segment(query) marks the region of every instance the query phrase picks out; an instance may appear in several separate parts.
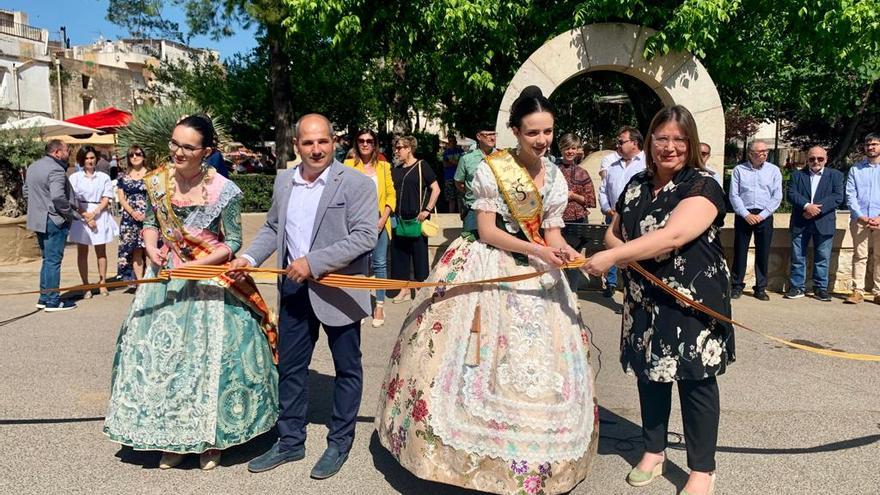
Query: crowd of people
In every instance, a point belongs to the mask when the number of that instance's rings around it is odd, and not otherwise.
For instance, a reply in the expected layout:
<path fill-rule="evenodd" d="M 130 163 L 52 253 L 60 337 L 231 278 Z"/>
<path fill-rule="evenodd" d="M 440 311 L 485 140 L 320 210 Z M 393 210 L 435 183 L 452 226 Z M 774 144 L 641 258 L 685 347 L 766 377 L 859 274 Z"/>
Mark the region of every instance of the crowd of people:
<path fill-rule="evenodd" d="M 140 450 L 160 451 L 159 468 L 175 468 L 187 454 L 198 454 L 202 470 L 215 469 L 224 450 L 277 427 L 278 441 L 247 464 L 252 473 L 264 472 L 305 457 L 309 395 L 308 367 L 323 326 L 336 372 L 327 446 L 310 471 L 315 480 L 334 476 L 344 465 L 352 448 L 363 389 L 361 321 L 371 315 L 373 327 L 383 326 L 385 294 L 318 284 L 314 280 L 328 274 L 388 276 L 398 279 L 466 284 L 399 292 L 394 302 L 412 301 L 386 367 L 375 423 L 379 441 L 403 467 L 421 478 L 493 493 L 566 493 L 587 476 L 598 445 L 598 401 L 587 351 L 591 340 L 577 307 L 578 273 L 559 270 L 565 263 L 580 261 L 583 273 L 604 278 L 606 295 L 624 289 L 620 363 L 634 377 L 641 410 L 644 452 L 625 480 L 642 487 L 664 473 L 673 382 L 678 386 L 690 473 L 681 494 L 714 493 L 720 408 L 717 378 L 735 361 L 734 327 L 678 300 L 627 265 L 635 260 L 666 285 L 729 319 L 732 300 L 742 295 L 748 245 L 755 234 L 756 298 L 766 300 L 767 257 L 783 187 L 778 167 L 767 161 L 767 143 L 752 142 L 748 162 L 735 166 L 727 195 L 716 172 L 705 167 L 709 152 L 690 113 L 683 105 L 664 108 L 653 117 L 646 134 L 627 126 L 617 134 L 615 154 L 601 167 L 599 189 L 580 165 L 582 144 L 576 135 L 559 137 L 560 164 L 547 159 L 555 136 L 555 108 L 537 87 L 530 86 L 512 103 L 508 125 L 517 141 L 517 148 L 497 150 L 495 129 L 485 124 L 476 131 L 477 148 L 467 153 L 453 145 L 443 155 L 443 183 L 427 163 L 415 156 L 416 138 L 402 135 L 393 140 L 395 167 L 379 151 L 375 131 L 358 130 L 350 157 L 341 162 L 331 121 L 318 113 L 303 116 L 296 124 L 294 145 L 302 163 L 278 173 L 265 222 L 247 247 L 242 236 L 241 190 L 207 162 L 218 146 L 211 120 L 198 114 L 184 118 L 170 131 L 170 161 L 147 173 L 143 148 L 132 146 L 116 189 L 123 217 L 119 228 L 109 211 L 110 177 L 97 169 L 98 153 L 86 146 L 76 156 L 81 170 L 67 178 L 68 147 L 50 140 L 44 156 L 27 170 L 28 228 L 36 232 L 44 255 L 40 289 L 58 288 L 65 241 L 76 242 L 81 280 L 88 284 L 88 245 L 96 246 L 99 284 L 106 280 L 106 244 L 119 234 L 119 273 L 132 278 L 151 277 L 161 269 L 227 264 L 229 272 L 212 280 L 172 280 L 140 285 L 117 340 L 104 433 L 113 441 Z M 828 167 L 824 148 L 810 148 L 807 165 L 787 184 L 793 208 L 790 299 L 805 295 L 805 255 L 811 238 L 814 246 L 813 295 L 828 301 L 828 262 L 836 208 L 847 198 L 854 242 L 852 304 L 862 301 L 868 248 L 873 242 L 874 301 L 880 301 L 880 133 L 864 138 L 865 157 L 847 176 Z M 462 233 L 430 267 L 427 238 L 441 193 L 449 208 L 461 196 Z M 278 279 L 277 322 L 245 269 L 259 266 L 274 254 L 285 275 Z M 597 205 L 606 224 L 605 249 L 584 260 L 580 230 Z M 736 215 L 734 268 L 729 272 L 719 236 L 730 201 Z M 76 307 L 49 290 L 37 301 L 48 313 Z M 538 271 L 542 275 L 513 283 L 466 285 L 484 279 L 521 276 Z"/>

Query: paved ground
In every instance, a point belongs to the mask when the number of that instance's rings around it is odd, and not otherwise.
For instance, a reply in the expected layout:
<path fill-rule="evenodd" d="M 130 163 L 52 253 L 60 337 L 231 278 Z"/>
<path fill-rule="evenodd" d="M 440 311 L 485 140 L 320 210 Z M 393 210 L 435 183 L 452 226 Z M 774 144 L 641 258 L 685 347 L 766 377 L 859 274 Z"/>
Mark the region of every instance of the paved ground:
<path fill-rule="evenodd" d="M 331 362 L 323 339 L 313 362 L 309 437 L 306 460 L 259 475 L 247 473 L 245 463 L 273 443 L 271 433 L 224 455 L 222 468 L 201 473 L 194 456 L 178 470 L 158 471 L 158 454 L 133 452 L 108 441 L 100 431 L 106 405 L 111 361 L 117 332 L 133 296 L 116 291 L 109 297 L 82 301 L 76 311 L 51 314 L 33 311 L 34 296 L 0 298 L 0 494 L 109 493 L 139 493 L 158 494 L 295 493 L 374 494 L 397 493 L 465 494 L 469 492 L 419 480 L 400 468 L 378 443 L 371 426 L 385 364 L 405 312 L 405 305 L 389 305 L 385 328 L 363 327 L 365 390 L 352 457 L 337 477 L 321 482 L 310 480 L 307 473 L 322 451 L 330 410 Z M 718 457 L 718 494 L 877 493 L 880 482 L 874 464 L 880 455 L 880 364 L 833 359 L 782 347 L 741 330 L 737 335 L 738 360 L 720 381 L 723 408 Z M 640 490 L 628 487 L 623 478 L 641 452 L 638 436 L 639 413 L 634 381 L 622 373 L 615 359 L 620 316 L 614 314 L 613 305 L 594 292 L 581 293 L 583 314 L 602 353 L 592 353 L 602 417 L 599 454 L 590 476 L 574 490 L 573 494 L 670 494 L 684 485 L 687 471 L 685 453 L 679 444 L 670 449 L 671 468 L 664 479 Z M 771 303 L 746 297 L 734 302 L 734 317 L 774 334 L 837 349 L 880 355 L 880 306 L 865 304 L 853 307 L 804 299 L 788 301 L 773 293 Z M 36 285 L 39 262 L 0 268 L 3 291 L 24 290 Z M 67 248 L 63 283 L 76 283 L 75 250 Z M 680 411 L 674 406 L 670 429 L 681 433 Z M 275 301 L 273 284 L 261 284 L 266 300 Z"/>

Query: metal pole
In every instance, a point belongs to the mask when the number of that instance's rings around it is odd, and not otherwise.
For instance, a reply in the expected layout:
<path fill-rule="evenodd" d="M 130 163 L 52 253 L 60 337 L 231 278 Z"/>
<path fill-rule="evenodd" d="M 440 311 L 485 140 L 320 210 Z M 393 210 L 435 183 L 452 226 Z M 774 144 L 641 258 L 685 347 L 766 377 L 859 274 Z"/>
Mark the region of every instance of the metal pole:
<path fill-rule="evenodd" d="M 58 100 L 59 110 L 59 120 L 64 120 L 63 94 L 62 88 L 61 71 L 61 64 L 60 59 L 56 58 L 55 60 L 57 81 Z"/>

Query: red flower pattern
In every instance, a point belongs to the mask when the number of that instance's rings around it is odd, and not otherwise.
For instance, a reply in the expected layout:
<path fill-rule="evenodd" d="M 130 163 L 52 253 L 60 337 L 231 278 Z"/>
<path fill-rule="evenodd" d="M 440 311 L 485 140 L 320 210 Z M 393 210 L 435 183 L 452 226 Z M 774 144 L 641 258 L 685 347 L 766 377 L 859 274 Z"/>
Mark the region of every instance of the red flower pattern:
<path fill-rule="evenodd" d="M 412 417 L 414 421 L 419 422 L 423 421 L 428 414 L 428 409 L 425 400 L 420 399 L 414 404 L 412 412 Z"/>

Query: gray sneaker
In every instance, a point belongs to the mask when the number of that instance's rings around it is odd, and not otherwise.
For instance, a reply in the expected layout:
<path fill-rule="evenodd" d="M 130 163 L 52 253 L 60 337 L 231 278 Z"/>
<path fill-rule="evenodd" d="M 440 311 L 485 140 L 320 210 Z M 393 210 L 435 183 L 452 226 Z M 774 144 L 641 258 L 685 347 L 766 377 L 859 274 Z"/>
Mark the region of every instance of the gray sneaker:
<path fill-rule="evenodd" d="M 805 295 L 805 291 L 803 288 L 791 287 L 788 292 L 783 297 L 787 299 L 792 299 L 803 298 Z"/>

